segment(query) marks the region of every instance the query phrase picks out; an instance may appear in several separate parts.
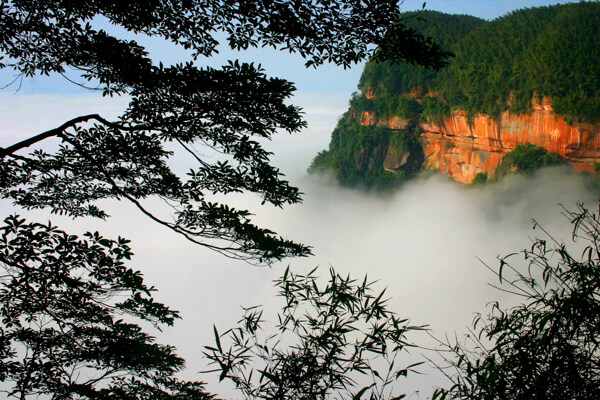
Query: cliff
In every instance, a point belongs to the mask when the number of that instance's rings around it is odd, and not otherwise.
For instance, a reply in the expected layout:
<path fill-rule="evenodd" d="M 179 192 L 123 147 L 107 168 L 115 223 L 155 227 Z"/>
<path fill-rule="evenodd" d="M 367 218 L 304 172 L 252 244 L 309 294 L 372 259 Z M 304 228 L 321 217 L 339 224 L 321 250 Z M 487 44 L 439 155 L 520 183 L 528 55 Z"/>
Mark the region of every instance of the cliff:
<path fill-rule="evenodd" d="M 585 2 L 519 10 L 490 22 L 471 17 L 428 12 L 405 18 L 413 28 L 457 55 L 446 69 L 437 72 L 413 65 L 368 62 L 358 84 L 359 91 L 352 96 L 348 110 L 339 120 L 328 149 L 319 153 L 310 167 L 310 171 L 333 170 L 340 183 L 382 189 L 399 183 L 422 170 L 436 170 L 461 183 L 471 183 L 480 172 L 492 177 L 501 165 L 502 174 L 511 170 L 503 160 L 504 156 L 523 143 L 538 146 L 551 153 L 551 158 L 563 162 L 561 156 L 577 170 L 595 172 L 600 163 L 600 53 L 597 46 L 600 36 L 597 23 L 600 18 L 600 2 Z M 534 165 L 549 165 L 545 161 Z"/>
<path fill-rule="evenodd" d="M 423 168 L 438 171 L 461 183 L 470 183 L 478 173 L 494 174 L 505 154 L 514 149 L 517 144 L 533 144 L 559 154 L 578 170 L 594 171 L 594 163 L 600 162 L 600 124 L 575 123 L 571 125 L 563 118 L 554 114 L 551 98 L 544 97 L 541 103 L 534 98 L 532 104 L 534 111 L 529 114 L 512 114 L 508 111 L 503 112 L 497 120 L 481 114 L 473 117 L 470 124 L 465 111 L 456 111 L 438 123 L 428 121 L 419 124 L 424 155 Z M 373 113 L 364 112 L 359 123 L 363 125 L 376 125 L 395 130 L 402 130 L 407 128 L 409 121 L 396 117 L 378 120 Z M 384 168 L 391 171 L 397 170 L 403 166 L 408 156 L 389 145 L 384 155 Z"/>

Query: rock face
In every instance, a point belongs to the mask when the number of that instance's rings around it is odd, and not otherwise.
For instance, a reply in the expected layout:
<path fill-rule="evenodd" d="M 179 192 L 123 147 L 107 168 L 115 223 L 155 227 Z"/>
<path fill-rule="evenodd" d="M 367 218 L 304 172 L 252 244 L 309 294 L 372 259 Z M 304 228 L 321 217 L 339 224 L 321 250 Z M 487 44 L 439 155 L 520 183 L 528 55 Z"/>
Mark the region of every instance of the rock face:
<path fill-rule="evenodd" d="M 567 159 L 577 170 L 593 171 L 594 163 L 600 161 L 600 125 L 578 124 L 569 125 L 564 119 L 553 112 L 551 99 L 545 97 L 541 102 L 533 100 L 534 111 L 530 114 L 514 115 L 507 111 L 503 112 L 497 120 L 484 115 L 473 116 L 470 124 L 465 112 L 457 111 L 437 124 L 430 121 L 420 124 L 424 158 L 423 168 L 437 170 L 462 183 L 470 183 L 479 172 L 494 174 L 504 154 L 514 149 L 517 144 L 531 143 L 545 148 L 551 152 L 556 152 Z M 406 129 L 406 122 L 399 119 L 377 121 L 373 114 L 362 117 L 361 124 L 366 125 L 376 124 L 393 129 Z M 400 164 L 398 154 L 388 154 L 386 168 Z"/>

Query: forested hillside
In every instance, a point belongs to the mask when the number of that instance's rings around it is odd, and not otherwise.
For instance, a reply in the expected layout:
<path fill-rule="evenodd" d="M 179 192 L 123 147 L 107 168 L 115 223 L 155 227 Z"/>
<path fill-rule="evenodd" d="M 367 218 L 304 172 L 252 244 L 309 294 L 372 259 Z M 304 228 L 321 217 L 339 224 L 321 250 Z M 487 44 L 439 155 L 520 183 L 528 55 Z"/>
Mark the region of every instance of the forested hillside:
<path fill-rule="evenodd" d="M 535 140 L 521 137 L 503 141 L 502 134 L 510 115 L 530 115 L 538 111 L 550 111 L 557 122 L 551 129 L 562 131 L 570 129 L 559 126 L 562 121 L 574 128 L 588 131 L 568 134 L 589 135 L 589 126 L 596 126 L 600 118 L 600 29 L 600 4 L 587 2 L 519 10 L 490 22 L 468 16 L 426 12 L 405 14 L 408 25 L 437 42 L 445 49 L 455 54 L 448 67 L 438 72 L 409 64 L 367 63 L 359 83 L 359 90 L 350 100 L 349 109 L 341 118 L 333 133 L 329 149 L 319 154 L 312 163 L 310 171 L 332 169 L 341 183 L 350 185 L 363 184 L 369 187 L 383 188 L 391 186 L 422 169 L 425 160 L 434 150 L 424 145 L 423 130 L 435 131 L 444 137 L 444 132 L 457 136 L 451 129 L 444 130 L 450 116 L 461 113 L 471 126 L 463 136 L 478 137 L 478 133 L 471 128 L 475 117 L 483 115 L 497 124 L 498 137 L 484 137 L 495 142 L 475 150 L 498 152 L 496 167 L 502 155 L 512 150 L 517 143 L 527 143 Z M 547 139 L 537 139 L 539 145 L 560 153 L 568 159 L 583 153 L 571 154 L 572 143 L 546 146 Z M 590 169 L 594 156 L 587 151 L 579 169 Z M 483 165 L 475 164 L 464 176 L 469 177 L 480 172 L 488 173 Z M 519 128 L 521 135 L 538 130 L 530 121 Z M 445 146 L 461 147 L 461 143 L 444 142 Z M 444 161 L 434 166 L 444 172 Z M 458 149 L 453 152 L 456 157 L 462 157 Z"/>

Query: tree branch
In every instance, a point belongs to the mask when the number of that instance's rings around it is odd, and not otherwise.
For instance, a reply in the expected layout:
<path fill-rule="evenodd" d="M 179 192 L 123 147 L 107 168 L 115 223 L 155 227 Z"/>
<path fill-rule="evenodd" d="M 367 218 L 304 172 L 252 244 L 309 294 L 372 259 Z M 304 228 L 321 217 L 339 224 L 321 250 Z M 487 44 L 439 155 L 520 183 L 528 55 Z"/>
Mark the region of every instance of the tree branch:
<path fill-rule="evenodd" d="M 103 174 L 107 182 L 112 186 L 114 191 L 120 196 L 128 200 L 139 209 L 142 213 L 155 222 L 181 235 L 191 242 L 208 248 L 230 258 L 243 260 L 250 262 L 257 255 L 246 256 L 236 253 L 241 252 L 241 248 L 234 238 L 230 239 L 231 244 L 228 246 L 219 246 L 204 242 L 194 238 L 194 233 L 190 231 L 168 222 L 159 218 L 149 211 L 135 198 L 124 191 L 114 180 L 101 164 L 100 164 L 81 146 L 76 142 L 61 133 L 58 133 L 64 141 L 70 144 L 85 158 L 97 168 L 101 174 Z M 223 235 L 216 235 L 217 238 Z"/>
<path fill-rule="evenodd" d="M 4 158 L 5 156 L 10 155 L 17 151 L 30 146 L 41 141 L 54 136 L 58 136 L 67 129 L 80 123 L 89 121 L 89 120 L 94 119 L 103 124 L 109 127 L 120 130 L 132 131 L 149 130 L 147 127 L 127 127 L 107 120 L 97 114 L 88 114 L 90 115 L 79 116 L 64 123 L 60 126 L 37 135 L 17 143 L 7 148 L 0 148 L 0 158 Z"/>

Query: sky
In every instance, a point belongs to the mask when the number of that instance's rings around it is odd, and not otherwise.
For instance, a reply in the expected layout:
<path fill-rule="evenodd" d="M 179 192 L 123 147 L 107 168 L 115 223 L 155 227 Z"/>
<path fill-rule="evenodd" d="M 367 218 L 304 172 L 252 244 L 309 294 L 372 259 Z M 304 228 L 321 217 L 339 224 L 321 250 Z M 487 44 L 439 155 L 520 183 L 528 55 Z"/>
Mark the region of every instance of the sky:
<path fill-rule="evenodd" d="M 261 63 L 269 75 L 282 77 L 296 83 L 297 91 L 292 103 L 303 107 L 309 127 L 298 135 L 279 134 L 266 147 L 274 153 L 272 160 L 304 194 L 304 204 L 287 207 L 283 210 L 260 205 L 259 199 L 240 195 L 231 199 L 235 205 L 246 207 L 256 214 L 255 221 L 291 239 L 314 246 L 315 257 L 289 260 L 269 268 L 258 268 L 230 260 L 193 245 L 148 221 L 127 204 L 107 203 L 112 218 L 105 222 L 56 219 L 60 226 L 73 231 L 98 230 L 108 237 L 124 236 L 132 240 L 135 254 L 133 266 L 142 270 L 148 282 L 159 289 L 156 298 L 181 311 L 183 319 L 159 335 L 161 341 L 175 345 L 188 362 L 187 378 L 210 380 L 210 390 L 236 398 L 229 387 L 217 384 L 213 378 L 196 374 L 207 367 L 201 355 L 203 345 L 212 345 L 212 324 L 223 330 L 233 326 L 242 315 L 241 306 L 263 304 L 270 313 L 278 309 L 271 281 L 281 274 L 287 265 L 299 271 L 307 271 L 319 265 L 324 276 L 330 265 L 359 279 L 365 274 L 387 289 L 392 310 L 419 324 L 428 324 L 438 338 L 453 332 L 464 332 L 476 312 L 485 310 L 486 303 L 502 296 L 487 285 L 493 278 L 479 259 L 494 266 L 498 256 L 527 247 L 535 233 L 531 229 L 531 218 L 535 219 L 560 237 L 568 238 L 569 227 L 560 213 L 559 203 L 571 208 L 577 200 L 593 205 L 598 200 L 581 178 L 561 169 L 544 171 L 532 179 L 514 177 L 492 187 L 467 189 L 436 175 L 413 181 L 393 196 L 380 197 L 338 187 L 326 177 L 307 177 L 306 169 L 315 154 L 326 147 L 338 117 L 346 110 L 350 94 L 355 91 L 363 65 L 347 70 L 333 66 L 305 70 L 299 57 L 271 51 L 258 50 L 240 54 L 225 51 L 206 63 L 220 65 L 233 58 Z M 67 119 L 94 112 L 113 119 L 127 106 L 127 98 L 105 98 L 71 84 L 60 76 L 24 80 L 19 90 L 13 85 L 0 91 L 0 147 L 59 125 Z M 499 17 L 517 8 L 556 4 L 558 1 L 469 0 L 427 1 L 427 8 L 449 13 L 469 14 L 488 19 Z M 153 59 L 167 64 L 187 60 L 186 52 L 155 39 L 142 37 L 135 39 L 149 47 Z M 413 398 L 425 398 L 429 386 L 440 382 L 440 376 L 411 376 L 405 386 Z M 419 9 L 423 1 L 405 1 L 403 10 Z M 10 204 L 0 203 L 1 216 L 16 211 Z M 13 80 L 5 71 L 0 71 L 0 87 Z M 31 218 L 47 219 L 45 212 L 31 212 Z M 427 337 L 415 337 L 415 341 L 427 341 Z"/>

